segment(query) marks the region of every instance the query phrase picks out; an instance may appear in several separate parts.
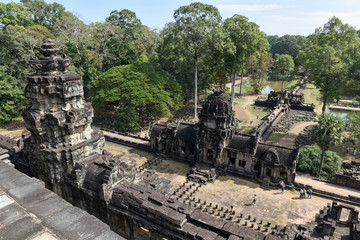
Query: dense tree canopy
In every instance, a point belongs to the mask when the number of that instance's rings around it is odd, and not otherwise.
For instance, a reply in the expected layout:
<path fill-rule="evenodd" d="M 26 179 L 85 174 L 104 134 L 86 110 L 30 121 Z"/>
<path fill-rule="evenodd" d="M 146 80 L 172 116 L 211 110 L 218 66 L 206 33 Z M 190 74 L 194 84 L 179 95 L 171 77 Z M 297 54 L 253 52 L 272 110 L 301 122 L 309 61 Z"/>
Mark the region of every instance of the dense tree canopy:
<path fill-rule="evenodd" d="M 69 12 L 58 2 L 49 3 L 44 0 L 20 0 L 20 3 L 0 3 L 0 66 L 6 79 L 16 79 L 15 85 L 22 91 L 25 85 L 24 79 L 33 71 L 29 66 L 28 62 L 31 56 L 40 54 L 39 49 L 44 39 L 51 38 L 60 49 L 60 54 L 69 56 L 72 65 L 67 70 L 79 72 L 84 82 L 86 100 L 93 99 L 93 89 L 98 89 L 98 76 L 110 69 L 124 65 L 136 65 L 140 63 L 148 63 L 159 64 L 161 68 L 170 74 L 182 88 L 181 97 L 186 100 L 194 98 L 196 104 L 198 92 L 204 96 L 209 89 L 215 87 L 224 88 L 231 78 L 235 80 L 237 74 L 247 74 L 250 78 L 250 83 L 257 93 L 262 90 L 273 62 L 271 56 L 267 54 L 271 45 L 270 52 L 276 59 L 273 74 L 286 78 L 293 67 L 289 56 L 295 59 L 295 63 L 305 69 L 305 74 L 321 91 L 325 108 L 326 103 L 339 98 L 341 87 L 354 79 L 360 82 L 360 50 L 359 31 L 343 23 L 335 17 L 308 37 L 292 35 L 266 37 L 257 24 L 249 21 L 247 17 L 236 14 L 223 22 L 217 8 L 211 5 L 195 2 L 177 9 L 174 13 L 174 21 L 169 23 L 159 32 L 144 25 L 134 12 L 127 9 L 117 9 L 112 11 L 104 21 L 86 24 L 77 16 Z M 18 103 L 25 108 L 26 102 Z M 162 113 L 162 107 L 156 104 Z"/>
<path fill-rule="evenodd" d="M 234 51 L 229 51 L 228 58 L 229 63 L 228 64 L 233 76 L 232 97 L 232 101 L 234 98 L 234 91 L 236 76 L 237 71 L 241 73 L 240 96 L 242 93 L 242 87 L 243 73 L 247 65 L 249 57 L 257 53 L 261 54 L 268 50 L 269 46 L 265 33 L 261 32 L 258 25 L 252 22 L 249 22 L 247 17 L 235 14 L 234 16 L 225 20 L 223 25 L 226 30 L 230 36 L 231 41 L 234 46 Z"/>
<path fill-rule="evenodd" d="M 19 110 L 22 110 L 23 106 L 19 103 L 25 99 L 22 89 L 19 86 L 17 80 L 7 74 L 4 67 L 0 66 L 0 126 L 5 123 L 9 121 L 18 114 Z"/>
<path fill-rule="evenodd" d="M 138 130 L 143 126 L 161 117 L 168 116 L 171 109 L 176 109 L 181 106 L 183 102 L 181 88 L 171 75 L 164 71 L 157 65 L 146 63 L 134 63 L 136 64 L 125 65 L 112 68 L 99 76 L 94 83 L 91 93 L 91 98 L 96 107 L 102 106 L 111 106 L 117 109 L 118 121 L 118 127 L 122 130 Z"/>
<path fill-rule="evenodd" d="M 360 66 L 354 66 L 354 63 L 358 61 L 357 57 L 359 53 L 359 42 L 355 28 L 352 27 L 347 24 L 343 24 L 340 19 L 333 17 L 321 28 L 316 29 L 315 33 L 309 36 L 309 42 L 304 52 L 300 51 L 302 61 L 309 79 L 319 88 L 322 95 L 323 105 L 322 113 L 324 113 L 326 108 L 326 104 L 340 97 L 341 90 L 340 86 L 344 86 L 349 81 L 353 79 L 353 77 L 350 73 L 351 68 L 353 72 L 357 72 L 356 70 Z"/>
<path fill-rule="evenodd" d="M 307 44 L 307 38 L 303 36 L 297 35 L 285 35 L 281 37 L 280 37 L 276 35 L 272 35 L 267 37 L 271 47 L 270 51 L 275 59 L 275 55 L 282 55 L 286 54 L 291 56 L 294 60 L 295 59 L 299 51 L 305 49 L 305 48 Z"/>

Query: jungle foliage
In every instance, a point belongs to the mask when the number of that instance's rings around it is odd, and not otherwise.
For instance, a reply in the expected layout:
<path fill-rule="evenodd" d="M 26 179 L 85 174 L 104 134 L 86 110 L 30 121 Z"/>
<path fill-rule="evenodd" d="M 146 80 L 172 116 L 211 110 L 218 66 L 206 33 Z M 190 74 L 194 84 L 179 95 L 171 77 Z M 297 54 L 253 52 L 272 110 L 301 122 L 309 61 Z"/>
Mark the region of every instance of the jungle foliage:
<path fill-rule="evenodd" d="M 349 81 L 360 81 L 360 52 L 358 32 L 335 17 L 308 37 L 290 35 L 280 36 L 267 36 L 256 23 L 250 22 L 247 17 L 238 14 L 223 20 L 217 8 L 211 5 L 196 2 L 180 7 L 174 11 L 174 20 L 168 23 L 160 30 L 150 28 L 143 24 L 134 12 L 127 9 L 113 10 L 104 21 L 87 24 L 59 3 L 48 3 L 43 0 L 21 0 L 20 3 L 0 3 L 0 63 L 2 75 L 6 86 L 10 84 L 15 92 L 19 89 L 23 93 L 26 77 L 33 72 L 28 63 L 31 56 L 38 55 L 40 47 L 44 39 L 51 38 L 60 50 L 59 54 L 68 56 L 71 60 L 71 65 L 67 70 L 79 72 L 84 82 L 86 100 L 91 100 L 96 107 L 100 107 L 93 93 L 95 89 L 99 90 L 101 79 L 107 71 L 120 66 L 136 66 L 140 63 L 151 63 L 154 69 L 165 70 L 181 88 L 176 90 L 181 97 L 173 101 L 177 104 L 168 104 L 169 109 L 165 111 L 161 104 L 155 104 L 154 112 L 157 117 L 162 117 L 169 113 L 172 107 L 176 108 L 188 100 L 197 98 L 197 94 L 205 93 L 212 88 L 225 88 L 225 84 L 235 79 L 237 74 L 242 76 L 246 74 L 251 78 L 251 86 L 259 93 L 265 85 L 265 81 L 271 72 L 287 79 L 292 68 L 291 56 L 297 68 L 322 91 L 324 106 L 328 102 L 339 98 L 339 85 L 345 86 Z M 12 111 L 19 111 L 26 107 L 27 102 L 15 99 L 7 103 L 14 107 Z M 125 117 L 137 118 L 136 112 L 122 112 L 118 110 L 119 121 Z M 131 94 L 120 89 L 113 89 L 119 94 Z M 146 119 L 153 119 L 144 115 L 143 119 L 138 124 L 146 124 Z M 0 109 L 0 115 L 7 116 L 6 110 Z M 0 124 L 10 120 L 10 117 L 4 117 Z M 169 97 L 174 93 L 164 88 Z M 128 126 L 130 130 L 137 128 Z"/>

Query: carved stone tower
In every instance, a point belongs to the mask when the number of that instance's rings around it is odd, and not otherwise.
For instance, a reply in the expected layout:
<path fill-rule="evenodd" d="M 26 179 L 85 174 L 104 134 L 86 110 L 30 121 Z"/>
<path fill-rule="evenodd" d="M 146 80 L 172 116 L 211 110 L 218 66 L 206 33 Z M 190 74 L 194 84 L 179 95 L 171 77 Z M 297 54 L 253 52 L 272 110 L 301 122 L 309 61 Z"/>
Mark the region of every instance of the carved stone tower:
<path fill-rule="evenodd" d="M 222 164 L 222 158 L 221 158 L 223 149 L 229 142 L 233 134 L 235 134 L 236 128 L 234 113 L 231 106 L 231 101 L 227 95 L 225 94 L 223 90 L 214 90 L 214 93 L 207 98 L 199 115 L 199 125 L 198 148 L 200 152 L 198 161 L 210 164 L 217 165 Z"/>
<path fill-rule="evenodd" d="M 33 57 L 30 62 L 31 67 L 36 71 L 33 75 L 29 76 L 25 92 L 27 98 L 31 104 L 29 108 L 23 111 L 23 116 L 27 129 L 31 132 L 31 136 L 24 142 L 26 154 L 28 155 L 30 168 L 31 172 L 45 182 L 48 186 L 61 196 L 62 186 L 66 178 L 70 178 L 78 184 L 83 184 L 86 170 L 92 167 L 94 162 L 103 167 L 108 172 L 104 175 L 119 174 L 113 156 L 103 152 L 103 148 L 105 140 L 102 132 L 92 129 L 91 125 L 93 114 L 93 109 L 90 103 L 83 101 L 83 86 L 81 78 L 77 73 L 65 71 L 70 63 L 69 59 L 56 57 L 59 50 L 54 48 L 54 44 L 50 39 L 46 39 L 43 44 L 40 51 L 44 56 L 39 59 Z"/>

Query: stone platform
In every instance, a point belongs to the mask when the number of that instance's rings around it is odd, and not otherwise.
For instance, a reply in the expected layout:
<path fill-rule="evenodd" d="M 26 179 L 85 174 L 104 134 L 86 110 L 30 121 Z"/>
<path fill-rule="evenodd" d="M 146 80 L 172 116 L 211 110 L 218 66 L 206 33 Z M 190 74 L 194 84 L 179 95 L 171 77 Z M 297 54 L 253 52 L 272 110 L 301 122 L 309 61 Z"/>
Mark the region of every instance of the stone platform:
<path fill-rule="evenodd" d="M 31 178 L 1 161 L 0 162 L 0 239 L 13 240 L 23 239 L 24 240 L 86 240 L 120 240 L 125 239 L 110 230 L 109 226 L 99 220 L 95 217 L 65 201 L 50 190 L 46 189 L 40 181 Z"/>

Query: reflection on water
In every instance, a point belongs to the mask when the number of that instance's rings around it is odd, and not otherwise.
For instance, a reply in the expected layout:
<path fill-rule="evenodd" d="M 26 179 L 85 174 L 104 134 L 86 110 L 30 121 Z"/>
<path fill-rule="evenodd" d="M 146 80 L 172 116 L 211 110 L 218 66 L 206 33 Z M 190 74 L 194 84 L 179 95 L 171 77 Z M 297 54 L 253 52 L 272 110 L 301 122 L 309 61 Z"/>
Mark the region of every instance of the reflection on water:
<path fill-rule="evenodd" d="M 345 112 L 341 111 L 331 110 L 330 114 L 338 117 L 342 119 L 343 120 L 347 120 L 349 113 L 350 112 Z"/>
<path fill-rule="evenodd" d="M 281 91 L 281 87 L 282 81 L 267 81 L 268 85 L 260 92 L 263 94 L 268 94 L 272 91 L 278 92 Z M 284 81 L 284 86 L 283 84 L 284 89 L 288 86 L 289 82 L 288 81 Z"/>

